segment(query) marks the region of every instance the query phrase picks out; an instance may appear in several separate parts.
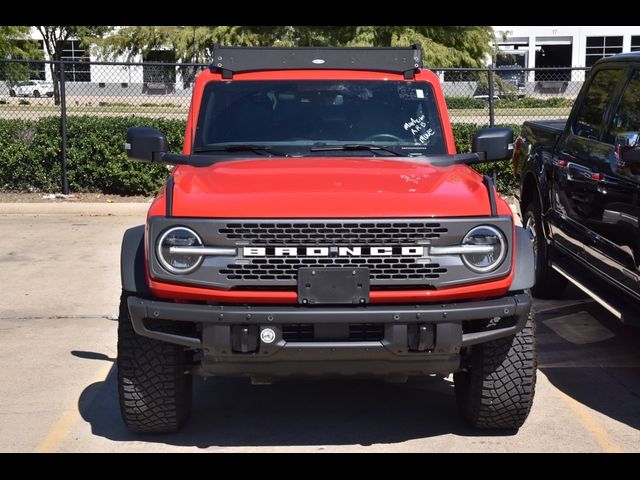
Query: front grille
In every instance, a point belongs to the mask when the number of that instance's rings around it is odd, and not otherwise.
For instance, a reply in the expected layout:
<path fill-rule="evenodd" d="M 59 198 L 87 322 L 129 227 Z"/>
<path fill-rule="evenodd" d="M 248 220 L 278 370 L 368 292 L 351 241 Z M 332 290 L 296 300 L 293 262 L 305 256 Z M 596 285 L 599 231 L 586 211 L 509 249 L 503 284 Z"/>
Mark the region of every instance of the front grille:
<path fill-rule="evenodd" d="M 510 217 L 410 218 L 281 219 L 275 218 L 265 219 L 253 218 L 231 219 L 189 218 L 153 216 L 148 220 L 147 251 L 154 251 L 159 237 L 168 229 L 181 224 L 197 232 L 205 246 L 236 249 L 236 255 L 216 255 L 206 256 L 199 267 L 188 274 L 178 276 L 167 271 L 159 262 L 157 255 L 148 255 L 149 276 L 159 281 L 224 290 L 237 290 L 296 291 L 299 268 L 368 268 L 370 272 L 370 290 L 439 289 L 502 278 L 511 270 L 511 247 L 502 266 L 489 274 L 480 274 L 470 271 L 459 254 L 430 256 L 432 247 L 459 245 L 469 230 L 475 226 L 488 224 L 500 229 L 505 235 L 508 245 L 512 244 L 513 225 Z M 391 248 L 391 255 L 381 255 L 389 250 L 377 250 L 372 247 Z M 310 247 L 322 247 L 320 254 L 317 250 L 306 251 Z M 296 251 L 279 251 L 278 247 L 296 249 Z"/>
<path fill-rule="evenodd" d="M 439 223 L 429 222 L 394 222 L 382 223 L 360 222 L 356 223 L 352 222 L 335 223 L 331 222 L 309 223 L 281 223 L 229 223 L 219 230 L 227 239 L 249 245 L 256 245 L 267 246 L 288 244 L 301 245 L 324 245 L 328 244 L 337 245 L 377 245 L 393 243 L 401 244 L 414 243 L 421 240 L 430 240 L 438 238 L 449 231 Z"/>
<path fill-rule="evenodd" d="M 371 323 L 349 324 L 349 336 L 343 341 L 381 341 L 384 337 L 384 325 Z M 288 324 L 282 326 L 282 331 L 283 339 L 288 342 L 311 342 L 315 341 L 313 324 Z"/>
<path fill-rule="evenodd" d="M 297 270 L 301 267 L 342 267 L 347 268 L 368 267 L 370 271 L 370 280 L 375 281 L 413 280 L 416 284 L 429 283 L 439 278 L 441 274 L 445 274 L 447 270 L 436 263 L 418 263 L 417 258 L 405 257 L 367 257 L 363 258 L 269 258 L 251 259 L 249 264 L 228 264 L 227 268 L 219 270 L 228 280 L 257 281 L 266 281 L 281 280 L 295 282 L 297 278 Z"/>
<path fill-rule="evenodd" d="M 282 326 L 282 331 L 283 339 L 288 342 L 310 342 L 314 340 L 314 335 L 313 324 L 287 324 Z"/>
<path fill-rule="evenodd" d="M 349 341 L 381 341 L 384 337 L 384 324 L 366 323 L 360 324 L 349 324 Z"/>

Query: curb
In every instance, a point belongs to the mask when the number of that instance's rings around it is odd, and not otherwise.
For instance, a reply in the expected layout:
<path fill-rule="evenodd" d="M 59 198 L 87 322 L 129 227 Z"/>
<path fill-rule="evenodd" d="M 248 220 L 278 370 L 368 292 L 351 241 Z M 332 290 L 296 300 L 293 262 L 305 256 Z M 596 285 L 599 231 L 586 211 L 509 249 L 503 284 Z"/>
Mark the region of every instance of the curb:
<path fill-rule="evenodd" d="M 144 216 L 152 203 L 92 203 L 88 202 L 84 203 L 80 202 L 76 203 L 53 203 L 36 202 L 32 203 L 0 203 L 0 215 L 64 215 L 99 216 Z"/>
<path fill-rule="evenodd" d="M 152 203 L 92 203 L 88 202 L 84 203 L 51 203 L 36 202 L 32 203 L 0 203 L 0 215 L 64 215 L 99 216 L 145 216 L 151 204 Z M 510 206 L 513 212 L 517 225 L 521 226 L 518 205 L 513 202 Z"/>

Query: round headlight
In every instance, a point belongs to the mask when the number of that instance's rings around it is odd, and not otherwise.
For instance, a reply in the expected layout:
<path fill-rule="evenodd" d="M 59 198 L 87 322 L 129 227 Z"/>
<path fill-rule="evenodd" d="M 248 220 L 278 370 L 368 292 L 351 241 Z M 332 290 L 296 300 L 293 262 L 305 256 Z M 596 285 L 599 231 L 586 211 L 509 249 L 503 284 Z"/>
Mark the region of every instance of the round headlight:
<path fill-rule="evenodd" d="M 481 252 L 475 253 L 466 253 L 462 255 L 462 259 L 466 266 L 472 270 L 479 273 L 486 273 L 494 270 L 501 264 L 505 257 L 507 252 L 506 242 L 503 234 L 496 228 L 489 226 L 478 226 L 469 231 L 464 238 L 462 243 L 465 245 L 484 247 Z"/>
<path fill-rule="evenodd" d="M 167 271 L 177 274 L 186 274 L 196 269 L 200 264 L 203 257 L 199 255 L 171 252 L 171 247 L 185 247 L 202 246 L 202 242 L 199 236 L 191 229 L 184 227 L 176 227 L 166 230 L 159 238 L 156 249 L 158 259 L 161 264 Z"/>

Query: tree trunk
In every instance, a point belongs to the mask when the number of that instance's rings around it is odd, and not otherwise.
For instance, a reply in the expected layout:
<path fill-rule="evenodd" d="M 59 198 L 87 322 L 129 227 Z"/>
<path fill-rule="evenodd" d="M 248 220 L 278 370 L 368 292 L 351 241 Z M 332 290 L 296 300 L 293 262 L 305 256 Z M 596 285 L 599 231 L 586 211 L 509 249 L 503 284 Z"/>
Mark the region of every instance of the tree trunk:
<path fill-rule="evenodd" d="M 60 74 L 58 64 L 54 62 L 49 64 L 52 78 L 54 94 L 54 105 L 60 105 L 60 86 L 59 82 L 60 78 Z"/>

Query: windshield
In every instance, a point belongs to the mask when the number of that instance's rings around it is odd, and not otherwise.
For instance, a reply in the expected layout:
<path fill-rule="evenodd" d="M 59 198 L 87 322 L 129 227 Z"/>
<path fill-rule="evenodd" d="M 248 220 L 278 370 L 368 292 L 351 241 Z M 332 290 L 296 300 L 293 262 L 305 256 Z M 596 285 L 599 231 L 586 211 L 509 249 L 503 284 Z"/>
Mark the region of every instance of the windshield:
<path fill-rule="evenodd" d="M 234 145 L 277 146 L 278 150 L 301 155 L 311 154 L 311 147 L 354 144 L 388 146 L 410 154 L 430 155 L 445 154 L 446 148 L 432 87 L 428 82 L 337 80 L 283 80 L 279 81 L 246 81 L 212 82 L 205 86 L 194 143 L 194 152 Z M 373 151 L 357 151 L 356 155 L 371 155 Z"/>

